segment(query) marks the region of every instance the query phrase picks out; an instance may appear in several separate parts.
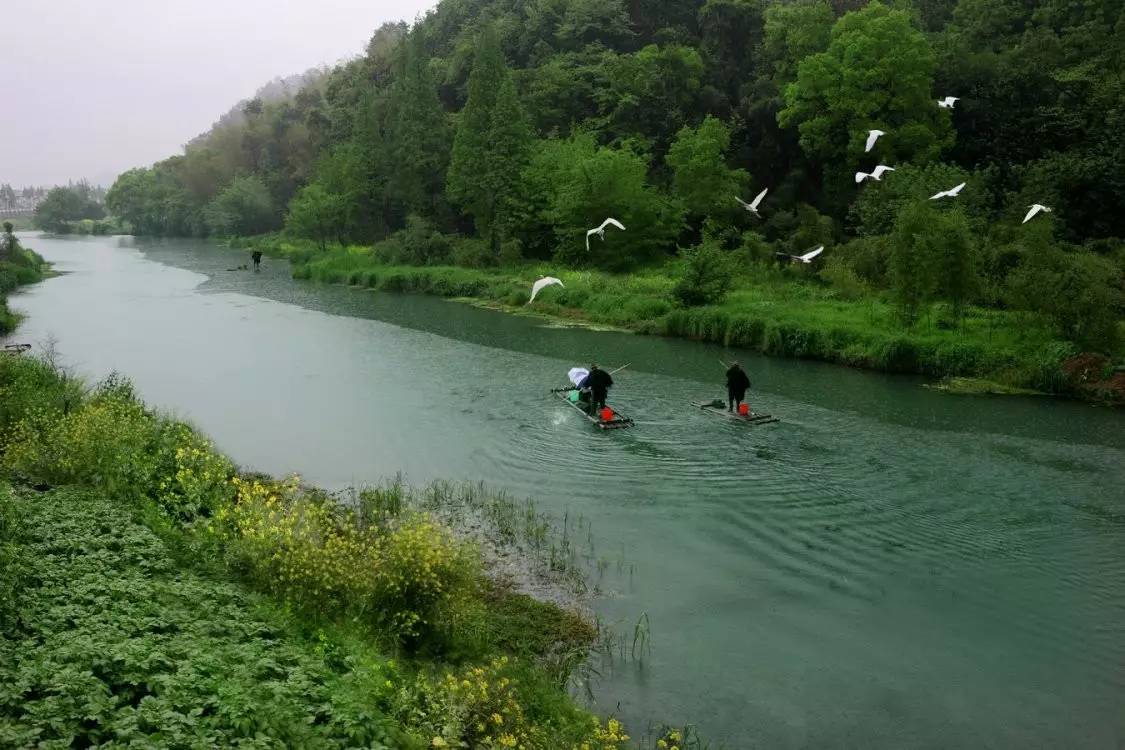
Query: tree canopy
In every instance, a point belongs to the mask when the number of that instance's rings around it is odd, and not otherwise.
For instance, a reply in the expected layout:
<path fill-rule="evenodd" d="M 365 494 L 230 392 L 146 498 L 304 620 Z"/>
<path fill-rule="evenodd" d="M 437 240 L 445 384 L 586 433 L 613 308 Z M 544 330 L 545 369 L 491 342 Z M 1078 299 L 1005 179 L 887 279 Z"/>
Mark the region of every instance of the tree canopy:
<path fill-rule="evenodd" d="M 363 56 L 241 103 L 177 156 L 121 175 L 107 198 L 108 207 L 141 234 L 222 234 L 280 230 L 315 240 L 374 244 L 400 234 L 486 239 L 492 263 L 507 243 L 529 257 L 614 269 L 711 257 L 716 247 L 776 263 L 774 252 L 804 251 L 806 241 L 828 245 L 839 279 L 851 274 L 873 289 L 901 292 L 891 254 L 897 238 L 913 237 L 911 249 L 940 240 L 909 228 L 931 220 L 952 260 L 942 286 L 928 286 L 921 298 L 1013 306 L 1021 294 L 1005 291 L 1011 274 L 1032 262 L 1018 243 L 1033 227 L 1019 224 L 1030 202 L 1051 205 L 1050 239 L 1055 265 L 1011 277 L 1015 284 L 1068 270 L 1068 285 L 1106 273 L 1109 287 L 1121 289 L 1125 227 L 1125 8 L 1121 1 L 1017 3 L 1010 0 L 573 0 L 443 0 L 412 25 L 388 24 L 374 32 Z M 732 205 L 733 193 L 770 188 L 760 220 Z M 584 233 L 610 215 L 629 227 L 585 249 Z M 955 212 L 924 205 L 931 194 L 966 181 Z M 882 163 L 896 170 L 857 186 L 852 175 Z M 886 131 L 870 152 L 864 150 L 869 129 Z M 682 248 L 712 242 L 707 253 L 683 256 Z M 945 96 L 960 97 L 952 110 L 936 105 Z M 1119 295 L 1092 295 L 1114 306 Z"/>

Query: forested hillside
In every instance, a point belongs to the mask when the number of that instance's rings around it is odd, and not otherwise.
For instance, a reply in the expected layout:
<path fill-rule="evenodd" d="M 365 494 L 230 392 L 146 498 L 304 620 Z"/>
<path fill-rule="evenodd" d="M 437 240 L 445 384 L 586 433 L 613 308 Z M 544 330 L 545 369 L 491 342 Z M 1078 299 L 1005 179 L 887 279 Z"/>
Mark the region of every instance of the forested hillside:
<path fill-rule="evenodd" d="M 849 294 L 886 294 L 908 325 L 934 303 L 945 305 L 955 322 L 967 305 L 1024 310 L 1051 320 L 1063 338 L 1114 356 L 1121 317 L 1125 189 L 1125 1 L 917 0 L 891 3 L 814 0 L 444 0 L 415 25 L 389 24 L 375 32 L 365 54 L 285 98 L 246 103 L 242 118 L 227 118 L 177 156 L 119 177 L 107 205 L 141 234 L 246 236 L 281 229 L 327 248 L 332 243 L 376 244 L 383 263 L 486 265 L 538 259 L 615 271 L 637 269 L 686 253 L 692 264 L 751 275 L 778 262 L 776 255 L 826 246 L 807 278 Z M 628 227 L 585 249 L 585 233 L 609 215 Z M 709 303 L 724 291 L 681 295 L 679 304 Z M 855 174 L 881 164 L 895 169 L 857 185 Z M 768 187 L 758 218 L 739 206 Z M 953 199 L 928 199 L 963 182 L 967 186 Z M 886 132 L 868 153 L 864 146 L 871 129 Z M 1023 224 L 1032 203 L 1051 208 Z M 937 105 L 946 96 L 959 97 L 952 108 Z"/>

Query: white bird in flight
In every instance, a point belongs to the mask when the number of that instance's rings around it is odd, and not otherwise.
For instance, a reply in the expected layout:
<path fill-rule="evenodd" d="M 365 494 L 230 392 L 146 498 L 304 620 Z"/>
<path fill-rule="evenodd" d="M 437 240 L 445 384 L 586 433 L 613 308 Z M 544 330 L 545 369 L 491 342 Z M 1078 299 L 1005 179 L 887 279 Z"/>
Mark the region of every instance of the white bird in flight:
<path fill-rule="evenodd" d="M 938 106 L 942 108 L 948 108 L 953 109 L 956 102 L 961 98 L 957 97 L 948 96 L 943 99 L 937 101 Z"/>
<path fill-rule="evenodd" d="M 866 141 L 865 152 L 870 152 L 879 138 L 885 134 L 885 132 L 877 129 L 870 130 Z"/>
<path fill-rule="evenodd" d="M 1025 224 L 1029 221 L 1036 215 L 1041 212 L 1048 213 L 1052 212 L 1052 209 L 1041 204 L 1033 204 L 1028 208 L 1030 209 L 1024 219 L 1021 223 Z"/>
<path fill-rule="evenodd" d="M 869 177 L 877 181 L 880 181 L 883 174 L 890 171 L 895 171 L 895 168 L 884 165 L 879 165 L 870 173 L 860 172 L 856 172 L 855 176 L 855 180 L 857 184 L 862 182 Z"/>
<path fill-rule="evenodd" d="M 529 304 L 534 301 L 539 292 L 545 288 L 552 285 L 557 285 L 565 288 L 565 286 L 561 280 L 554 277 L 546 276 L 540 278 L 533 284 L 532 289 L 531 296 L 527 304 Z"/>
<path fill-rule="evenodd" d="M 932 196 L 931 196 L 930 200 L 935 200 L 947 197 L 956 197 L 967 184 L 963 182 L 958 185 L 948 190 L 939 192 Z"/>
<path fill-rule="evenodd" d="M 758 207 L 765 196 L 768 192 L 768 188 L 761 191 L 753 200 L 752 202 L 748 203 L 736 196 L 735 199 L 745 210 L 760 218 Z"/>
<path fill-rule="evenodd" d="M 789 258 L 797 262 L 801 262 L 807 264 L 811 263 L 813 259 L 820 255 L 825 249 L 824 245 L 820 245 L 811 251 L 799 256 L 792 255 L 778 252 L 776 255 Z"/>
<path fill-rule="evenodd" d="M 590 248 L 590 236 L 597 234 L 604 242 L 605 236 L 605 232 L 608 226 L 614 226 L 621 230 L 626 230 L 625 226 L 615 219 L 608 218 L 598 227 L 587 231 L 586 236 L 586 248 L 588 252 Z"/>

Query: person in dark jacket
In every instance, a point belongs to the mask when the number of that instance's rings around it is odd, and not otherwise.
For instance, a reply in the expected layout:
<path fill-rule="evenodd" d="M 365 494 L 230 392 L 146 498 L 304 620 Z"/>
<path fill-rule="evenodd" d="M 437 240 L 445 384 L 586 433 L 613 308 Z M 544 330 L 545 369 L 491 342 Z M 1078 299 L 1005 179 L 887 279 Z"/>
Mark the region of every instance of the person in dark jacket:
<path fill-rule="evenodd" d="M 740 406 L 744 399 L 747 390 L 750 386 L 750 382 L 748 377 L 737 362 L 733 362 L 730 366 L 726 373 L 726 377 L 728 393 L 728 411 L 733 411 Z"/>
<path fill-rule="evenodd" d="M 260 264 L 262 256 L 262 252 L 256 250 L 252 252 L 252 259 L 255 272 L 260 269 Z"/>
<path fill-rule="evenodd" d="M 609 373 L 599 368 L 597 364 L 592 364 L 589 374 L 583 382 L 583 386 L 589 389 L 591 394 L 590 405 L 591 413 L 595 413 L 600 409 L 605 407 L 608 390 L 613 384 L 613 379 Z"/>

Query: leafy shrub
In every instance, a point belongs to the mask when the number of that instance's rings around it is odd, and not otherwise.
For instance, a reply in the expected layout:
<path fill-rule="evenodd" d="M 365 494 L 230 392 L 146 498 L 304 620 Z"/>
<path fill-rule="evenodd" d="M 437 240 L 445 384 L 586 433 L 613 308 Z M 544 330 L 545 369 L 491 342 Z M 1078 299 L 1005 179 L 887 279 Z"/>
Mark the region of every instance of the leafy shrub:
<path fill-rule="evenodd" d="M 452 257 L 453 264 L 469 268 L 485 268 L 495 265 L 496 259 L 487 242 L 477 238 L 466 238 L 462 237 L 455 241 Z"/>
<path fill-rule="evenodd" d="M 234 473 L 234 466 L 228 458 L 215 451 L 212 443 L 183 424 L 167 423 L 161 436 L 161 448 L 158 452 L 158 460 L 165 459 L 167 463 L 158 470 L 159 481 L 157 499 L 160 508 L 169 516 L 180 522 L 189 522 L 200 516 L 210 516 L 232 496 L 230 481 Z"/>
<path fill-rule="evenodd" d="M 112 493 L 136 497 L 148 488 L 154 475 L 155 458 L 149 449 L 155 436 L 153 420 L 138 402 L 111 390 L 98 393 L 70 413 L 62 413 L 49 407 L 33 406 L 11 430 L 1 465 L 21 475 L 52 484 L 76 483 L 100 488 Z"/>
<path fill-rule="evenodd" d="M 829 259 L 825 266 L 819 273 L 820 278 L 829 283 L 832 287 L 842 298 L 851 300 L 862 298 L 872 292 L 850 265 L 838 258 L 833 257 Z"/>
<path fill-rule="evenodd" d="M 728 255 L 713 245 L 705 244 L 682 252 L 679 267 L 679 277 L 672 291 L 673 298 L 688 307 L 714 304 L 722 300 L 731 288 L 733 268 Z"/>
<path fill-rule="evenodd" d="M 1118 322 L 1121 318 L 1125 301 L 1121 286 L 1120 276 L 1112 262 L 1084 251 L 1068 253 L 1052 247 L 1042 248 L 1026 257 L 1020 267 L 1009 275 L 1006 283 L 1005 298 L 1015 308 L 1040 313 L 1051 319 L 1062 335 L 1086 348 L 1113 354 L 1119 345 Z"/>
<path fill-rule="evenodd" d="M 280 485 L 233 478 L 236 495 L 234 503 L 217 511 L 218 529 L 241 547 L 246 563 L 260 583 L 300 606 L 320 612 L 348 612 L 386 629 L 401 643 L 414 646 L 425 640 L 440 640 L 440 629 L 456 617 L 457 607 L 473 594 L 480 573 L 467 549 L 456 541 L 448 530 L 422 515 L 409 515 L 383 527 L 374 524 L 370 515 L 361 516 L 345 511 L 330 500 L 299 492 L 296 478 Z"/>

